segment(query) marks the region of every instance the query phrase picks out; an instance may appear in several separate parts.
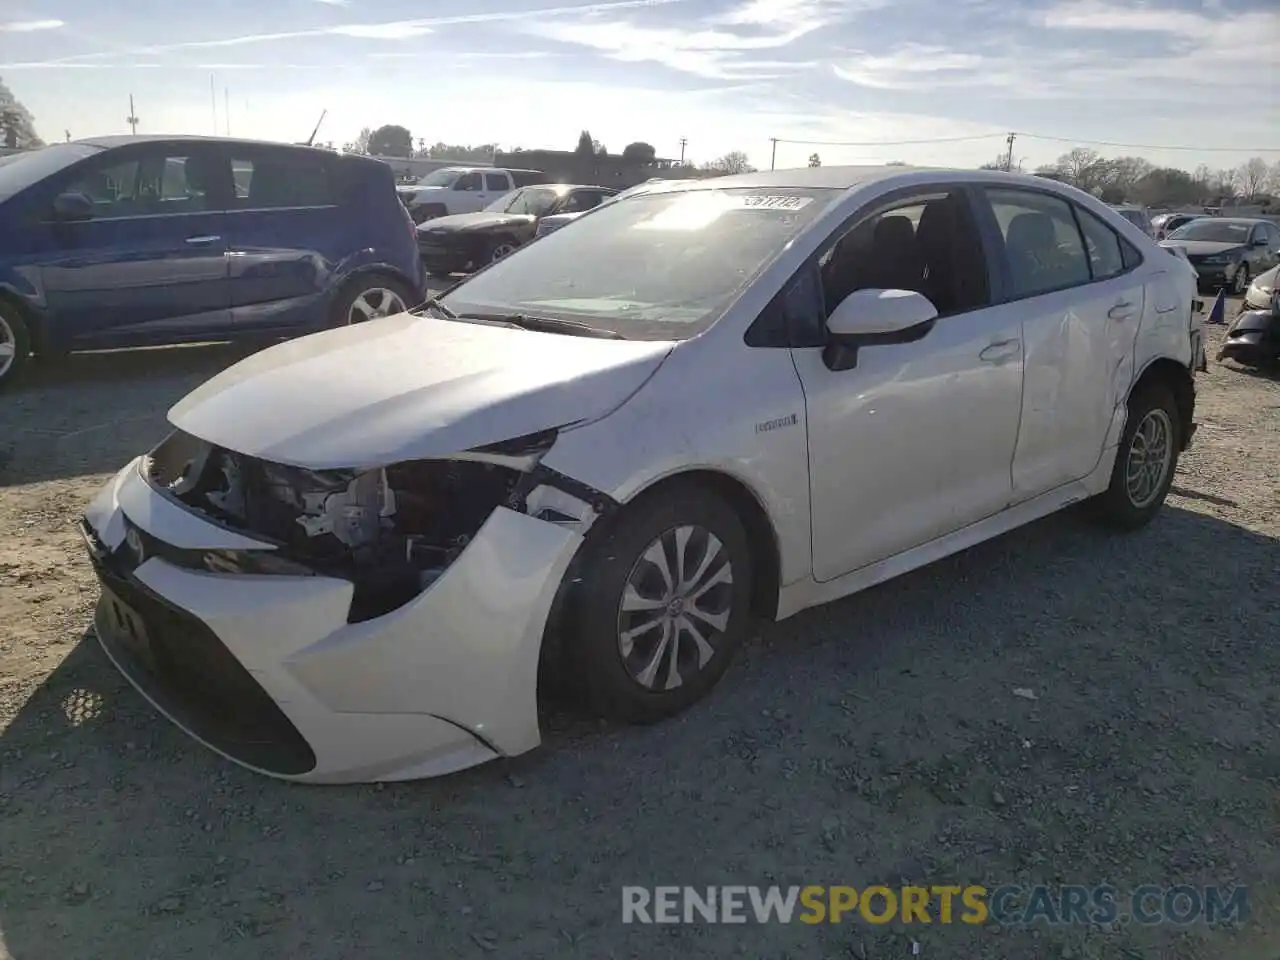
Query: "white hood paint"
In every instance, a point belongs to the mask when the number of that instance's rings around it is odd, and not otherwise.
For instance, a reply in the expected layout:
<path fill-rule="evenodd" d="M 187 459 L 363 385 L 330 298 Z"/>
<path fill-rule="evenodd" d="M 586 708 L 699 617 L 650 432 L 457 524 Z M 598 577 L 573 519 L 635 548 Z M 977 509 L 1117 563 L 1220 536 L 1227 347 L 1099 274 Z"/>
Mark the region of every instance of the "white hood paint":
<path fill-rule="evenodd" d="M 552 428 L 603 417 L 631 397 L 657 369 L 674 345 L 669 342 L 608 340 L 529 331 L 404 314 L 308 336 L 264 350 L 227 369 L 186 396 L 169 411 L 169 421 L 179 429 L 227 449 L 274 462 L 317 469 L 378 466 L 406 460 L 444 456 Z"/>

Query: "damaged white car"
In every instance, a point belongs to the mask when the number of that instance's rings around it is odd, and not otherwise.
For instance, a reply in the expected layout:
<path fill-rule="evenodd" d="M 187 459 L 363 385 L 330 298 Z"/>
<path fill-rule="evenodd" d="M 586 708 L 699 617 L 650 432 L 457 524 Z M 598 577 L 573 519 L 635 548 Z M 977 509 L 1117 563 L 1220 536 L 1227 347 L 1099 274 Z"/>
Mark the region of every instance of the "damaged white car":
<path fill-rule="evenodd" d="M 607 206 L 482 271 L 419 311 L 283 343 L 241 362 L 194 391 L 169 412 L 175 433 L 121 471 L 87 509 L 83 530 L 104 588 L 95 627 L 108 656 L 158 709 L 213 750 L 266 775 L 316 782 L 399 780 L 441 774 L 537 746 L 539 676 L 566 676 L 601 714 L 642 723 L 673 715 L 710 691 L 757 616 L 777 619 L 869 586 L 1086 498 L 1121 528 L 1140 527 L 1158 511 L 1194 429 L 1195 370 L 1203 355 L 1192 272 L 1093 197 L 1042 179 L 992 172 L 826 167 L 664 184 Z"/>

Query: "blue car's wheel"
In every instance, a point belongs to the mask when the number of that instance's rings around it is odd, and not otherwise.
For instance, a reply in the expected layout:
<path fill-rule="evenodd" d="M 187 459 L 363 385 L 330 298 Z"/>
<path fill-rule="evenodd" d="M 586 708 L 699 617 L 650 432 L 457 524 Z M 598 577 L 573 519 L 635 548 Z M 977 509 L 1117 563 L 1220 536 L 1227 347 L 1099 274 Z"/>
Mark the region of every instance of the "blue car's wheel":
<path fill-rule="evenodd" d="M 0 302 L 0 388 L 14 382 L 29 358 L 30 348 L 30 335 L 24 320 L 15 309 Z"/>

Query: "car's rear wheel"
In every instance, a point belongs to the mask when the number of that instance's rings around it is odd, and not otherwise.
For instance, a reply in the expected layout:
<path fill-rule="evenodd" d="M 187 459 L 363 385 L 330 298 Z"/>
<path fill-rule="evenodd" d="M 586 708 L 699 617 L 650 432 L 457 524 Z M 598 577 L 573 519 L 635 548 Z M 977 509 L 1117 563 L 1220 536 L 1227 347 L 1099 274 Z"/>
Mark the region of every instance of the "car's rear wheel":
<path fill-rule="evenodd" d="M 384 275 L 374 275 L 369 277 L 359 278 L 348 285 L 335 301 L 330 318 L 330 327 L 345 326 L 406 312 L 417 300 L 404 283 L 392 277 Z"/>
<path fill-rule="evenodd" d="M 722 676 L 749 629 L 752 568 L 748 537 L 735 511 L 716 494 L 690 484 L 647 495 L 624 510 L 598 538 L 589 541 L 581 566 L 582 578 L 570 615 L 567 648 L 571 676 L 583 689 L 589 707 L 600 715 L 629 722 L 650 723 L 677 714 L 704 696 Z"/>
<path fill-rule="evenodd" d="M 30 334 L 24 320 L 13 307 L 0 303 L 0 389 L 14 382 L 29 359 L 30 349 Z"/>
<path fill-rule="evenodd" d="M 1126 425 L 1118 450 L 1109 487 L 1099 498 L 1098 503 L 1103 520 L 1120 529 L 1133 530 L 1146 525 L 1161 508 L 1172 484 L 1181 447 L 1181 421 L 1173 393 L 1163 382 L 1155 381 L 1140 388 L 1130 397 Z"/>

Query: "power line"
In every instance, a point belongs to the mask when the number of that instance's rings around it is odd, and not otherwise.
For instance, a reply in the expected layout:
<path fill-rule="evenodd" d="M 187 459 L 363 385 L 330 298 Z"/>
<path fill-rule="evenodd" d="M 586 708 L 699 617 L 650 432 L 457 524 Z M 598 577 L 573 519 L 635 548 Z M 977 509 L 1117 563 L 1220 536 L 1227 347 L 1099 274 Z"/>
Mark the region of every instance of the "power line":
<path fill-rule="evenodd" d="M 936 138 L 913 140 L 857 142 L 806 140 L 800 140 L 781 138 L 770 138 L 771 142 L 794 145 L 852 147 L 866 147 L 920 145 L 940 143 L 947 143 L 991 139 L 997 137 L 1004 138 L 1006 134 L 1002 132 L 978 135 L 944 138 Z"/>
<path fill-rule="evenodd" d="M 1165 151 L 1233 152 L 1248 153 L 1273 153 L 1280 152 L 1280 147 L 1221 147 L 1196 145 L 1140 144 L 1050 136 L 1024 132 L 1017 132 L 1018 136 L 1032 139 L 1089 146 L 1102 146 L 1135 149 Z"/>
<path fill-rule="evenodd" d="M 1010 136 L 1082 146 L 1094 146 L 1161 151 L 1226 152 L 1259 154 L 1264 153 L 1280 153 L 1280 146 L 1270 147 L 1232 147 L 1193 145 L 1139 144 L 1089 139 L 1051 136 L 1018 131 L 1012 133 L 996 132 L 967 136 L 905 140 L 871 141 L 836 141 L 769 138 L 772 144 L 838 147 L 880 147 L 922 145 L 968 142 L 1001 138 L 1007 141 Z"/>

